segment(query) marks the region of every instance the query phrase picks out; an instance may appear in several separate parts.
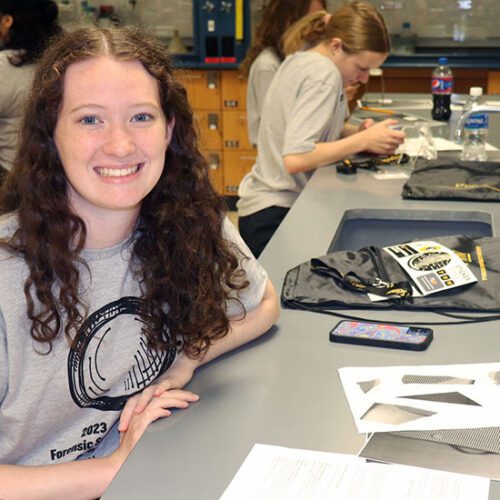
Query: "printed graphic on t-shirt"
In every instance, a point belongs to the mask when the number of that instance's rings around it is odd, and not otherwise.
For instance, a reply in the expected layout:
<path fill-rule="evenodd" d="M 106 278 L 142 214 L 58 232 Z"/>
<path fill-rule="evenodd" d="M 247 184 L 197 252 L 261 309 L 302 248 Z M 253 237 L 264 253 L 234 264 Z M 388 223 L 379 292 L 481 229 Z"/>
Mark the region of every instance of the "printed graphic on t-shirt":
<path fill-rule="evenodd" d="M 104 436 L 108 430 L 108 424 L 105 422 L 99 422 L 87 426 L 82 429 L 80 437 L 83 438 L 79 442 L 68 447 L 60 449 L 58 448 L 54 448 L 50 449 L 50 457 L 51 461 L 60 460 L 76 452 L 84 452 L 79 454 L 79 457 L 91 450 L 95 450 L 96 446 L 103 440 Z"/>
<path fill-rule="evenodd" d="M 145 321 L 145 313 L 142 300 L 136 297 L 125 297 L 108 304 L 89 316 L 76 334 L 74 345 L 70 350 L 68 358 L 68 380 L 72 398 L 78 406 L 106 411 L 121 410 L 130 396 L 148 386 L 171 365 L 175 357 L 175 349 L 164 351 L 154 351 L 148 347 L 146 338 L 141 328 Z"/>

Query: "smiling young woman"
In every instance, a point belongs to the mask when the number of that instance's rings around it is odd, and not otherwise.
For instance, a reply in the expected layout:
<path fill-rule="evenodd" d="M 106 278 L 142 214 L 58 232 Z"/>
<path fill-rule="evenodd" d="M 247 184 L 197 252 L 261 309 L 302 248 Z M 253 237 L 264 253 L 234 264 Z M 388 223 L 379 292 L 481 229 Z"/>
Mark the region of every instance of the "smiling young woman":
<path fill-rule="evenodd" d="M 170 143 L 175 122 L 174 118 L 167 122 L 161 106 L 160 97 L 157 83 L 138 61 L 120 61 L 108 54 L 72 64 L 66 72 L 62 103 L 54 134 L 55 142 L 68 182 L 68 195 L 73 210 L 86 222 L 87 230 L 86 247 L 112 246 L 122 240 L 130 231 L 139 213 L 142 201 L 159 181 L 164 167 L 166 151 Z M 123 224 L 122 230 L 118 230 L 119 224 Z"/>
<path fill-rule="evenodd" d="M 187 409 L 199 396 L 184 389 L 199 366 L 265 333 L 278 318 L 279 306 L 272 284 L 226 217 L 224 204 L 210 183 L 208 165 L 199 151 L 191 110 L 183 87 L 175 80 L 169 55 L 158 41 L 133 28 L 110 29 L 85 28 L 62 36 L 51 44 L 38 64 L 21 132 L 21 146 L 14 166 L 0 192 L 0 331 L 0 498 L 99 498 L 150 422 L 170 415 L 172 408 Z"/>

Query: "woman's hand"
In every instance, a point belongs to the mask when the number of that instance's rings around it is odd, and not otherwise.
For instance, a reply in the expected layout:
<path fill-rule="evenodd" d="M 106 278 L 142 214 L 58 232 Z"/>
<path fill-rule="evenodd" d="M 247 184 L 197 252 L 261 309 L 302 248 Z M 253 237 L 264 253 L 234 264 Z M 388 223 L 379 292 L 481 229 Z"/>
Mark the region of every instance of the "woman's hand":
<path fill-rule="evenodd" d="M 344 87 L 343 92 L 344 90 L 344 95 L 348 102 L 349 102 L 353 101 L 356 97 L 359 89 L 360 89 L 360 85 L 361 84 L 357 83 L 355 84 L 351 84 Z"/>
<path fill-rule="evenodd" d="M 121 435 L 119 448 L 112 454 L 112 459 L 116 461 L 121 465 L 125 460 L 149 425 L 157 419 L 167 417 L 171 415 L 171 408 L 186 409 L 191 403 L 199 400 L 199 396 L 189 391 L 174 389 L 165 391 L 159 396 L 153 397 L 146 406 L 140 413 L 132 412 L 127 422 L 127 426 L 125 430 L 121 431 L 121 421 L 119 428 Z"/>
<path fill-rule="evenodd" d="M 129 398 L 122 411 L 118 429 L 121 433 L 126 431 L 133 415 L 141 414 L 153 399 L 167 393 L 174 392 L 178 389 L 182 389 L 192 378 L 195 370 L 199 363 L 198 361 L 187 358 L 184 354 L 180 354 L 176 361 L 166 372 L 157 383 L 151 385 L 146 388 L 140 393 Z M 192 399 L 189 401 L 197 401 L 200 397 L 187 391 L 180 391 L 191 395 Z M 182 409 L 185 406 L 175 406 Z"/>
<path fill-rule="evenodd" d="M 400 144 L 404 142 L 406 135 L 403 131 L 397 129 L 399 122 L 393 119 L 387 119 L 383 121 L 372 125 L 360 132 L 364 136 L 365 150 L 375 154 L 388 155 L 393 154 Z"/>
<path fill-rule="evenodd" d="M 369 119 L 364 119 L 359 126 L 358 131 L 361 132 L 369 128 L 374 125 L 375 125 L 376 122 L 371 118 L 367 118 Z"/>

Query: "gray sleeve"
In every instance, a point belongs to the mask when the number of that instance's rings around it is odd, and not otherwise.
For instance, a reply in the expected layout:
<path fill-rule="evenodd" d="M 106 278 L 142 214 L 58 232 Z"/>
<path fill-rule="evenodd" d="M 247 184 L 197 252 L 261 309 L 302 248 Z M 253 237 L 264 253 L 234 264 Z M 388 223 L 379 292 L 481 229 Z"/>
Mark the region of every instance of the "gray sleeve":
<path fill-rule="evenodd" d="M 345 109 L 336 109 L 339 95 L 342 91 L 340 81 L 332 85 L 332 82 L 315 81 L 303 86 L 300 93 L 295 99 L 285 133 L 282 155 L 306 153 L 313 150 L 317 142 L 321 142 L 326 133 L 332 126 L 333 120 L 345 121 Z"/>
<path fill-rule="evenodd" d="M 266 288 L 268 277 L 267 273 L 250 251 L 233 224 L 226 218 L 224 222 L 223 231 L 223 237 L 227 240 L 235 243 L 245 256 L 240 262 L 241 267 L 245 270 L 247 279 L 250 283 L 248 287 L 241 291 L 238 295 L 239 299 L 243 304 L 248 312 L 260 304 Z M 227 312 L 228 316 L 238 315 L 241 311 L 240 307 L 233 300 L 228 305 Z"/>
<path fill-rule="evenodd" d="M 0 117 L 5 117 L 7 114 L 7 110 L 10 103 L 9 96 L 5 94 L 8 87 L 8 82 L 6 81 L 7 71 L 6 65 L 3 59 L 0 62 Z"/>
<path fill-rule="evenodd" d="M 256 76 L 255 81 L 255 90 L 257 98 L 257 108 L 259 115 L 261 115 L 267 91 L 277 71 L 268 69 L 260 71 Z"/>
<path fill-rule="evenodd" d="M 251 93 L 251 97 L 247 98 L 248 107 L 247 112 L 249 116 L 248 123 L 248 129 L 249 139 L 251 144 L 257 144 L 258 131 L 266 94 L 273 79 L 276 73 L 276 68 L 267 67 L 266 69 L 262 69 L 256 68 L 252 74 L 249 83 L 248 92 Z"/>
<path fill-rule="evenodd" d="M 7 350 L 6 341 L 5 324 L 2 316 L 0 316 L 0 408 L 4 399 L 7 391 L 8 379 L 8 367 Z"/>

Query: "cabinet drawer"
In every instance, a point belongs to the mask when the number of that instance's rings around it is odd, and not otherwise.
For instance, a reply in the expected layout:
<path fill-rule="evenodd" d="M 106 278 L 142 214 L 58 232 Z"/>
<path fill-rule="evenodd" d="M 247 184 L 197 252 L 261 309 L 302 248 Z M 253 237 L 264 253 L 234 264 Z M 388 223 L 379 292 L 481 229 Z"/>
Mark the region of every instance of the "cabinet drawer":
<path fill-rule="evenodd" d="M 222 115 L 220 111 L 216 110 L 197 110 L 195 113 L 195 120 L 198 128 L 200 141 L 200 146 L 202 149 L 213 150 L 218 150 L 222 149 L 223 140 L 222 139 Z"/>
<path fill-rule="evenodd" d="M 237 195 L 238 187 L 241 180 L 251 169 L 255 162 L 256 158 L 256 151 L 229 151 L 225 150 L 223 153 L 223 158 L 224 172 L 223 176 L 224 180 L 224 194 L 229 195 Z"/>
<path fill-rule="evenodd" d="M 222 109 L 231 109 L 246 110 L 246 102 L 247 80 L 240 71 L 234 70 L 233 71 L 227 70 L 222 72 L 221 84 L 222 88 Z"/>
<path fill-rule="evenodd" d="M 224 110 L 223 113 L 223 150 L 234 150 L 238 149 L 251 151 L 253 147 L 250 143 L 248 138 L 247 123 L 247 116 L 246 111 Z"/>
<path fill-rule="evenodd" d="M 187 70 L 185 71 L 179 71 L 175 74 L 184 85 L 186 89 L 191 107 L 197 110 L 202 109 L 206 110 L 220 108 L 221 104 L 221 98 L 220 71 L 194 70 Z"/>
<path fill-rule="evenodd" d="M 213 185 L 218 193 L 223 194 L 223 158 L 221 150 L 204 150 L 203 153 L 204 157 L 207 159 L 209 170 L 210 177 Z"/>

